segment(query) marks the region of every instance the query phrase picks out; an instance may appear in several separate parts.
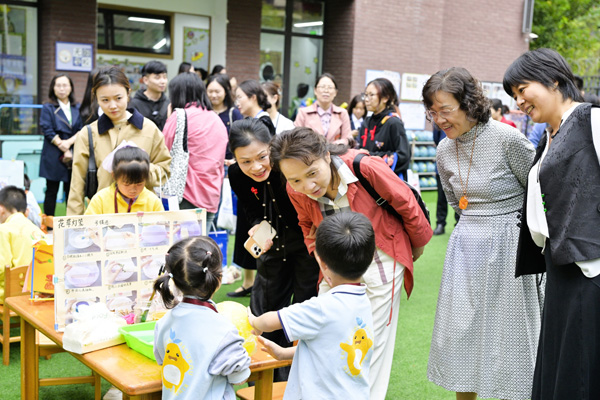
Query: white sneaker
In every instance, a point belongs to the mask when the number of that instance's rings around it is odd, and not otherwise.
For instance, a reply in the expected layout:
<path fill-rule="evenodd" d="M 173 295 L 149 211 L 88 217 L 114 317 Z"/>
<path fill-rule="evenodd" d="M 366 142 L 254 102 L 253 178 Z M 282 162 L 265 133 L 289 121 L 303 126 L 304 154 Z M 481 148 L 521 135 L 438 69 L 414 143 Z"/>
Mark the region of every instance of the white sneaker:
<path fill-rule="evenodd" d="M 123 398 L 123 393 L 118 389 L 114 386 L 111 386 L 111 387 L 104 396 L 102 400 L 122 400 Z"/>

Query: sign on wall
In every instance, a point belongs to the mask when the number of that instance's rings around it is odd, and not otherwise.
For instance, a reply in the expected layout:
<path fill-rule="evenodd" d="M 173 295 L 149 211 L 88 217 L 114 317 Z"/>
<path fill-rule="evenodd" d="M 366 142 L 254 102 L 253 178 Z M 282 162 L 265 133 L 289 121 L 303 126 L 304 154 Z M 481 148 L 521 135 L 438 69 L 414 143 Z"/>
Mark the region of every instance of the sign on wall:
<path fill-rule="evenodd" d="M 375 79 L 380 78 L 385 78 L 391 81 L 398 95 L 400 92 L 400 87 L 402 75 L 398 72 L 385 70 L 371 70 L 366 70 L 365 89 L 369 82 Z"/>
<path fill-rule="evenodd" d="M 422 90 L 425 84 L 430 77 L 430 75 L 424 74 L 405 73 L 403 76 L 402 85 L 400 96 L 400 100 L 418 101 L 422 101 Z"/>
<path fill-rule="evenodd" d="M 205 29 L 189 27 L 183 27 L 183 61 L 189 62 L 196 68 L 202 68 L 210 72 L 209 69 L 209 53 L 210 33 L 210 29 Z"/>
<path fill-rule="evenodd" d="M 66 42 L 56 42 L 56 71 L 68 71 L 91 72 L 93 68 L 93 44 Z"/>

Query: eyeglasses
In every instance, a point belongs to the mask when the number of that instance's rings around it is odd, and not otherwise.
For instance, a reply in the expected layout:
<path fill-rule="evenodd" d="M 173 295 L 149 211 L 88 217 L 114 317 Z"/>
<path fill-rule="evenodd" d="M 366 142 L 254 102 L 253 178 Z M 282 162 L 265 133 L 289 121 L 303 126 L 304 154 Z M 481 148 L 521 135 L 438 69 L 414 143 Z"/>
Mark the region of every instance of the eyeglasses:
<path fill-rule="evenodd" d="M 426 116 L 429 121 L 439 118 L 437 117 L 441 117 L 446 120 L 449 117 L 456 111 L 461 107 L 459 106 L 458 106 L 453 109 L 448 109 L 442 110 L 438 112 L 430 110 L 429 109 L 425 111 Z"/>
<path fill-rule="evenodd" d="M 377 93 L 362 93 L 361 95 L 363 100 L 367 98 L 372 98 L 377 97 Z"/>
<path fill-rule="evenodd" d="M 69 88 L 71 87 L 70 84 L 55 84 L 54 88 Z"/>
<path fill-rule="evenodd" d="M 321 91 L 332 91 L 336 90 L 335 86 L 317 86 L 315 87 Z"/>

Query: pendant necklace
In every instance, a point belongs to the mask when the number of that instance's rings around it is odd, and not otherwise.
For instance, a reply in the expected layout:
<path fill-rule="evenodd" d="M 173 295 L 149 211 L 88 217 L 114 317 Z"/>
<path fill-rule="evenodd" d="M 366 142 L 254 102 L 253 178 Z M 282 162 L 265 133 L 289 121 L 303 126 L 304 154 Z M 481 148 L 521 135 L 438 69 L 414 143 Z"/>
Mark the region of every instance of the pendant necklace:
<path fill-rule="evenodd" d="M 458 167 L 459 180 L 463 194 L 459 201 L 459 209 L 464 210 L 468 207 L 467 193 L 469 177 L 473 158 L 475 141 L 477 137 L 477 130 L 475 130 L 475 136 L 473 142 L 469 165 L 466 181 L 467 182 L 463 185 L 460 169 L 460 165 L 458 147 L 458 137 L 455 141 Z"/>

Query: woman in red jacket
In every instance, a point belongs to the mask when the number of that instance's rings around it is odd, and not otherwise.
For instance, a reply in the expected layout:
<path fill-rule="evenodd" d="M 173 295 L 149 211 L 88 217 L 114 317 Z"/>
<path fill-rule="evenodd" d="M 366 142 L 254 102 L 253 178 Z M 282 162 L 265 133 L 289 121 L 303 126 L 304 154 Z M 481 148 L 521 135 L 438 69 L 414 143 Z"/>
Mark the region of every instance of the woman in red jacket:
<path fill-rule="evenodd" d="M 270 155 L 273 164 L 279 168 L 288 181 L 287 189 L 291 201 L 298 213 L 299 224 L 302 229 L 308 251 L 314 251 L 315 232 L 324 216 L 339 212 L 356 211 L 366 215 L 372 223 L 375 231 L 377 248 L 371 265 L 363 278 L 371 304 L 373 313 L 375 343 L 370 372 L 371 400 L 385 399 L 391 369 L 396 331 L 402 281 L 409 296 L 413 286 L 413 264 L 423 252 L 423 248 L 432 236 L 432 229 L 408 186 L 404 185 L 384 161 L 378 157 L 364 157 L 360 164 L 361 173 L 372 186 L 402 217 L 402 222 L 379 206 L 358 181 L 352 168 L 353 160 L 360 151 L 348 150 L 346 146 L 328 144 L 325 137 L 308 128 L 296 128 L 273 138 L 270 147 Z M 328 291 L 328 285 L 323 280 L 320 287 L 320 292 Z"/>

